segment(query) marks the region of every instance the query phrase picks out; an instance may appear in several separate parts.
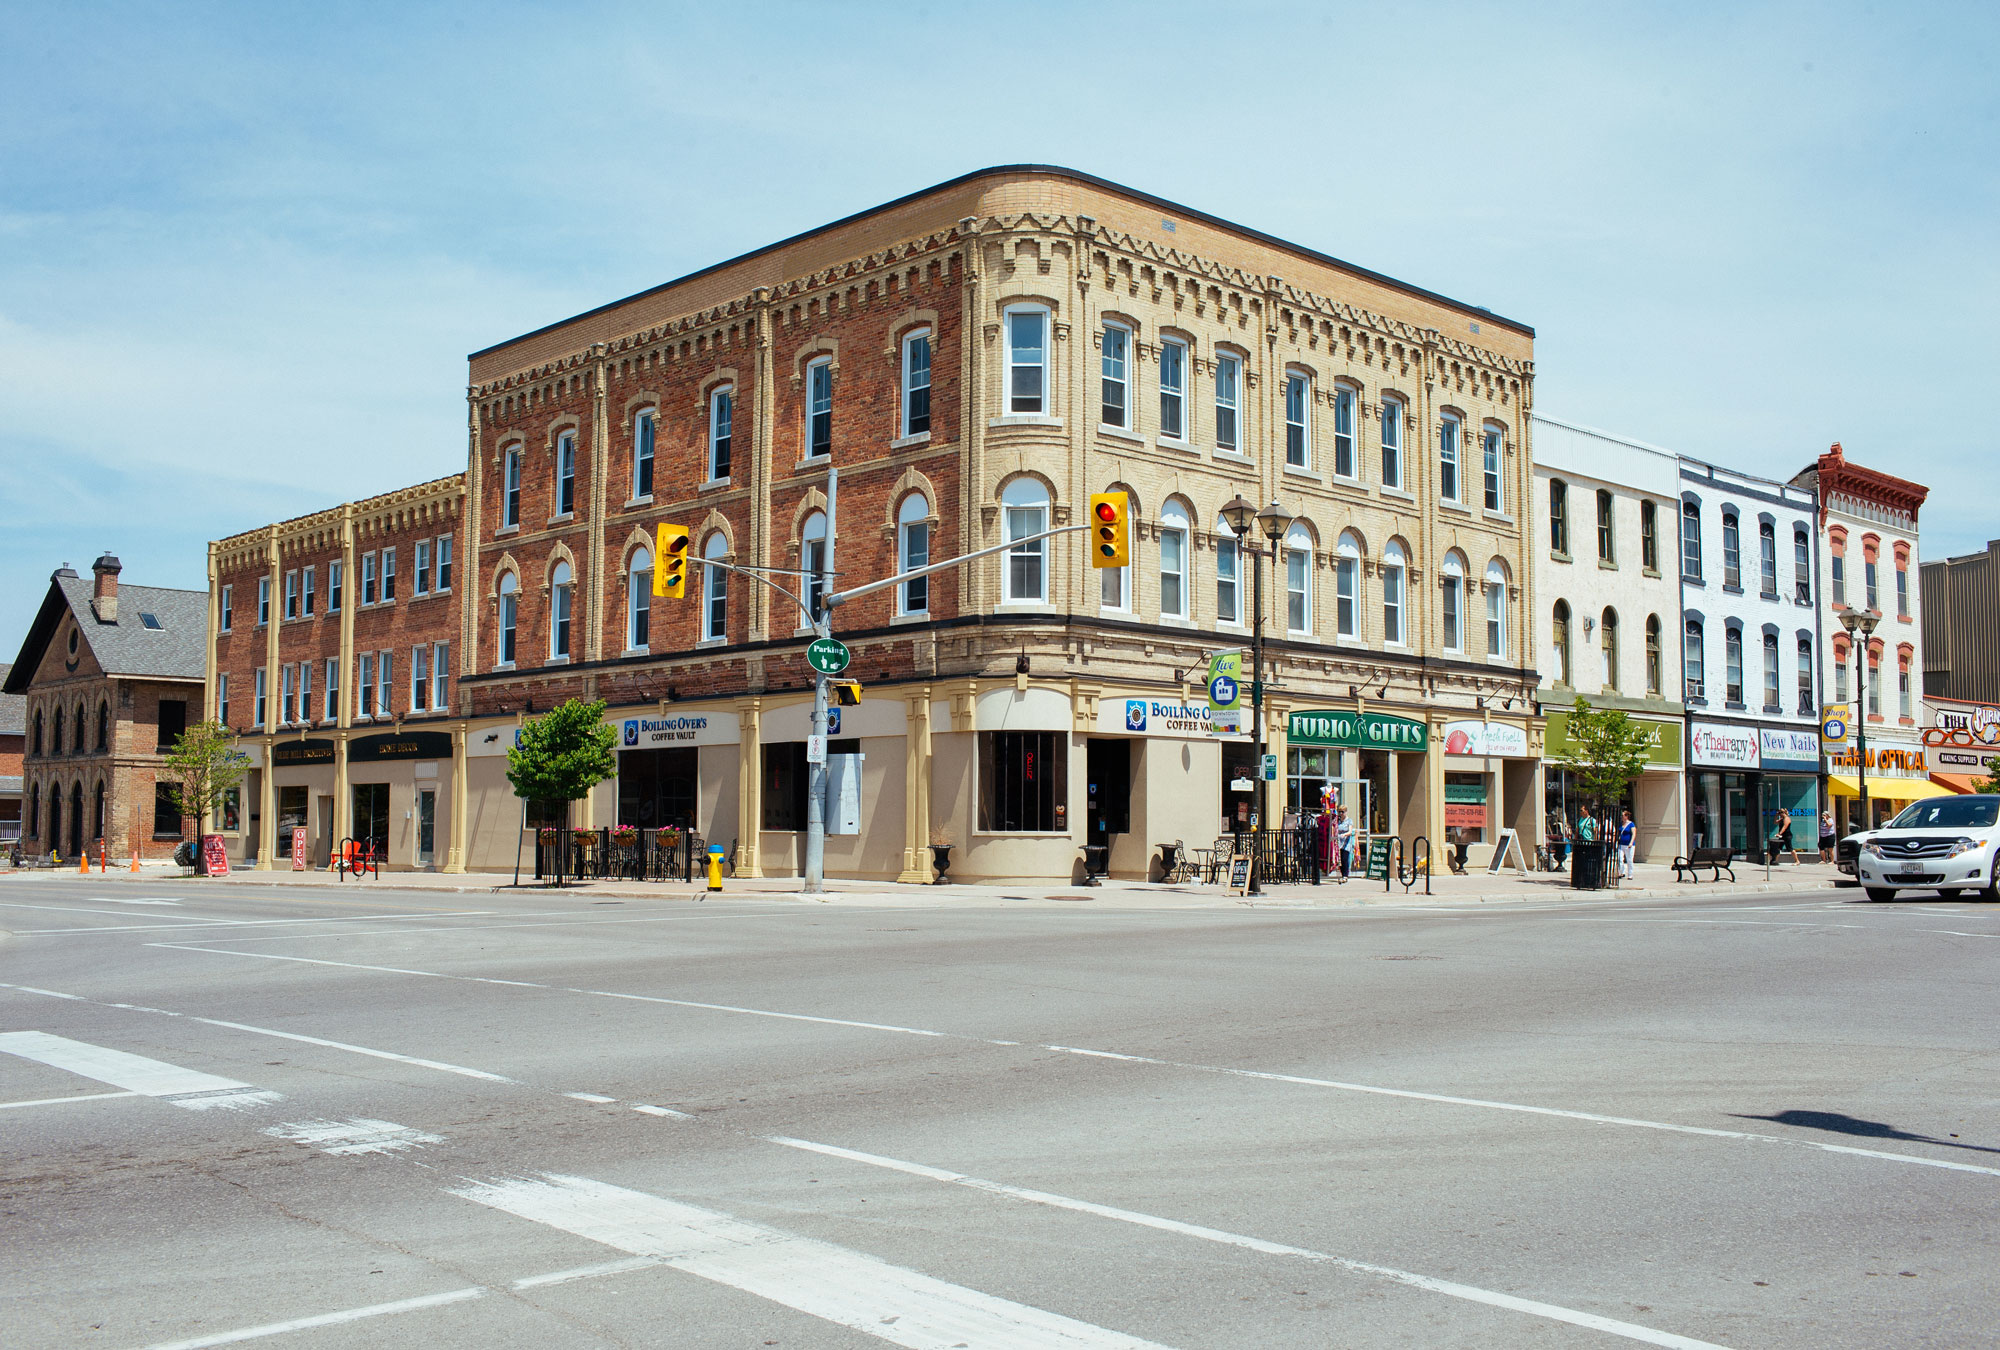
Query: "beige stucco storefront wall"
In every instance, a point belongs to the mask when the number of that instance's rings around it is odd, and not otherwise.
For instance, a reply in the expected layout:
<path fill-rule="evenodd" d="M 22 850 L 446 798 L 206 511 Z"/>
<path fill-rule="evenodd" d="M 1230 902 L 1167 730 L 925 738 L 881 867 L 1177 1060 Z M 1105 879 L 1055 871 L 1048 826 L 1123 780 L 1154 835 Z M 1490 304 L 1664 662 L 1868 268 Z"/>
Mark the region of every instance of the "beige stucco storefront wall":
<path fill-rule="evenodd" d="M 1128 832 L 1114 838 L 1108 865 L 1113 876 L 1142 879 L 1151 875 L 1162 844 L 1180 843 L 1190 847 L 1206 847 L 1221 833 L 1222 739 L 1209 733 L 1206 704 L 1184 698 L 1180 691 L 1113 689 L 1078 699 L 1078 718 L 1086 739 L 1129 741 L 1131 791 Z M 1087 801 L 1087 786 L 1072 782 L 1072 801 Z M 1249 737 L 1228 738 L 1247 745 Z"/>
<path fill-rule="evenodd" d="M 825 870 L 831 876 L 892 880 L 903 874 L 908 821 L 906 809 L 908 708 L 904 700 L 892 696 L 867 698 L 858 706 L 841 709 L 841 726 L 831 739 L 858 740 L 862 756 L 859 834 L 847 835 L 832 833 L 834 803 L 828 801 L 828 833 L 825 839 Z M 812 701 L 801 697 L 778 703 L 767 698 L 759 724 L 762 744 L 805 741 L 810 733 Z M 804 874 L 806 832 L 760 830 L 761 867 L 765 876 L 796 876 Z"/>

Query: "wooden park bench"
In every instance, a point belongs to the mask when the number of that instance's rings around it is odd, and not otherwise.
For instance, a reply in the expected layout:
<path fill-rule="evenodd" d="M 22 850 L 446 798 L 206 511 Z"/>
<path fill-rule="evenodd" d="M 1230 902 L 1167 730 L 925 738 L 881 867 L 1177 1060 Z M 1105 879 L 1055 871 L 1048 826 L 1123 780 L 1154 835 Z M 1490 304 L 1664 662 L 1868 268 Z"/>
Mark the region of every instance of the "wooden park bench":
<path fill-rule="evenodd" d="M 1691 882 L 1697 880 L 1696 871 L 1703 868 L 1711 869 L 1711 881 L 1718 882 L 1722 873 L 1727 872 L 1733 884 L 1736 880 L 1732 864 L 1738 853 L 1736 849 L 1725 847 L 1695 848 L 1689 855 L 1675 858 L 1673 868 L 1677 881 L 1686 880 Z M 1688 873 L 1684 879 L 1680 874 L 1684 872 Z"/>

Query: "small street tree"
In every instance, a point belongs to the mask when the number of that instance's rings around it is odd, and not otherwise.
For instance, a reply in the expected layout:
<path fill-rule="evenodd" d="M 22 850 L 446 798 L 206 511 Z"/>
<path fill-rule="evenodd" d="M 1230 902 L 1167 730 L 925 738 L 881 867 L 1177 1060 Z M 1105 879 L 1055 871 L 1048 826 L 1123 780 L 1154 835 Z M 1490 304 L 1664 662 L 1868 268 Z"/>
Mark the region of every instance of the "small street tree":
<path fill-rule="evenodd" d="M 1974 791 L 1981 794 L 2000 794 L 2000 757 L 1985 759 L 1984 766 L 1988 776 L 1973 783 Z"/>
<path fill-rule="evenodd" d="M 1606 818 L 1629 786 L 1643 774 L 1651 743 L 1649 732 L 1621 709 L 1596 709 L 1582 695 L 1577 697 L 1565 724 L 1568 747 L 1556 760 L 1573 775 L 1590 810 Z"/>
<path fill-rule="evenodd" d="M 517 796 L 533 805 L 538 827 L 559 809 L 566 822 L 568 804 L 586 796 L 593 787 L 616 773 L 615 731 L 604 723 L 605 702 L 571 699 L 523 726 L 517 746 L 508 752 L 508 776 Z M 562 885 L 567 842 L 558 835 L 556 885 Z"/>
<path fill-rule="evenodd" d="M 178 814 L 195 819 L 194 865 L 197 875 L 207 875 L 205 841 L 208 821 L 220 810 L 228 794 L 240 786 L 250 765 L 250 758 L 235 747 L 235 733 L 217 721 L 203 721 L 185 729 L 168 752 L 156 779 L 168 785 Z"/>

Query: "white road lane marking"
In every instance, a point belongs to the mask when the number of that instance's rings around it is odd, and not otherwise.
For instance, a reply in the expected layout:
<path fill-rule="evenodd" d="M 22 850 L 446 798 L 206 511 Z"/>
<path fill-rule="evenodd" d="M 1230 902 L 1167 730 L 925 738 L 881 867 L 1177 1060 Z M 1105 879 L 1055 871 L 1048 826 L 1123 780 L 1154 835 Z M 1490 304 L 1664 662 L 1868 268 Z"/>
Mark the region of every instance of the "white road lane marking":
<path fill-rule="evenodd" d="M 496 911 L 429 911 L 415 914 L 338 915 L 315 918 L 292 918 L 259 920 L 198 918 L 179 920 L 175 923 L 111 926 L 92 926 L 15 931 L 25 935 L 84 934 L 153 931 L 190 931 L 184 926 L 191 921 L 214 929 L 274 926 L 321 925 L 363 922 L 413 922 L 429 919 L 487 915 L 500 913 Z M 285 934 L 275 938 L 237 938 L 231 940 L 244 941 L 296 939 L 307 935 Z M 387 933 L 400 930 L 379 930 Z"/>
<path fill-rule="evenodd" d="M 655 1257 L 634 1257 L 620 1260 L 573 1268 L 515 1280 L 509 1286 L 512 1290 L 519 1291 L 584 1279 L 626 1273 L 658 1267 L 663 1263 Z"/>
<path fill-rule="evenodd" d="M 62 1097 L 28 1100 L 0 1103 L 0 1110 L 56 1105 L 73 1102 L 136 1097 L 142 1094 L 131 1091 L 115 1091 L 117 1092 L 82 1094 Z"/>
<path fill-rule="evenodd" d="M 769 1136 L 769 1142 L 1024 1201 L 1054 1207 L 1272 1255 L 1294 1257 L 1481 1304 L 1559 1321 L 1649 1344 L 1684 1350 L 1723 1350 L 1716 1344 L 1574 1309 L 1312 1250 L 1032 1189 L 1023 1188 L 919 1164 L 790 1137 Z"/>
<path fill-rule="evenodd" d="M 564 1096 L 580 1101 L 603 1104 L 614 1103 L 618 1100 L 614 1097 L 584 1092 L 565 1092 Z"/>
<path fill-rule="evenodd" d="M 163 898 L 89 897 L 89 903 L 104 903 L 147 906 L 179 906 L 181 901 L 177 899 Z"/>
<path fill-rule="evenodd" d="M 382 1316 L 392 1315 L 461 1302 L 482 1297 L 489 1292 L 484 1286 L 474 1286 L 441 1293 L 359 1307 L 213 1334 L 154 1344 L 145 1350 L 196 1350 L 320 1327 L 337 1325 Z"/>
<path fill-rule="evenodd" d="M 199 1111 L 219 1106 L 230 1109 L 267 1104 L 282 1100 L 278 1093 L 258 1090 L 246 1083 L 125 1052 L 36 1031 L 0 1032 L 0 1052 L 25 1058 L 139 1094 Z"/>
<path fill-rule="evenodd" d="M 694 1117 L 688 1113 L 655 1105 L 645 1104 L 631 1104 L 631 1109 L 636 1112 L 655 1116 L 680 1119 L 693 1119 Z"/>
<path fill-rule="evenodd" d="M 443 1142 L 443 1136 L 388 1121 L 369 1118 L 351 1118 L 345 1121 L 317 1120 L 290 1123 L 266 1128 L 263 1133 L 337 1156 L 401 1153 L 428 1144 Z"/>
<path fill-rule="evenodd" d="M 501 1211 L 643 1257 L 894 1344 L 931 1350 L 943 1346 L 990 1347 L 1003 1350 L 1153 1350 L 1155 1343 L 937 1279 L 834 1244 L 743 1221 L 726 1214 L 577 1176 L 547 1175 L 473 1183 L 450 1192 Z"/>
<path fill-rule="evenodd" d="M 1703 1137 L 1767 1143 L 1975 1174 L 2000 1176 L 2000 1169 L 1882 1150 L 1866 1149 L 1808 1139 L 1679 1124 L 1558 1108 L 1497 1101 L 1225 1066 L 1194 1063 L 1047 1043 L 1034 1049 L 1145 1065 L 1441 1104 L 1560 1118 Z M 960 1033 L 644 995 L 469 976 L 261 953 L 247 953 L 181 944 L 148 944 L 168 949 L 286 961 L 469 982 L 499 984 L 753 1016 L 946 1039 L 993 1046 L 1015 1046 L 1017 1042 Z"/>

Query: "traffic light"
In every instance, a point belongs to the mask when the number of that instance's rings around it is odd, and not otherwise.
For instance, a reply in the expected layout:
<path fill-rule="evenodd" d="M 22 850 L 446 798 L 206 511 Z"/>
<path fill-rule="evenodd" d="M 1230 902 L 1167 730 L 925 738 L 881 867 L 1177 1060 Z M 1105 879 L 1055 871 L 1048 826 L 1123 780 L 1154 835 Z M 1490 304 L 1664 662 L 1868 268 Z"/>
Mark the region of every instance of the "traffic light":
<path fill-rule="evenodd" d="M 664 523 L 658 526 L 657 535 L 658 548 L 653 577 L 653 595 L 680 599 L 685 597 L 689 542 L 689 530 L 686 526 Z"/>
<path fill-rule="evenodd" d="M 1090 500 L 1092 542 L 1091 559 L 1094 568 L 1120 568 L 1130 564 L 1130 535 L 1129 502 L 1127 495 L 1122 493 L 1094 494 Z"/>
<path fill-rule="evenodd" d="M 857 682 L 832 682 L 830 689 L 837 706 L 851 707 L 860 705 L 862 686 Z"/>

